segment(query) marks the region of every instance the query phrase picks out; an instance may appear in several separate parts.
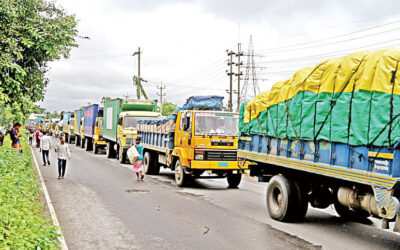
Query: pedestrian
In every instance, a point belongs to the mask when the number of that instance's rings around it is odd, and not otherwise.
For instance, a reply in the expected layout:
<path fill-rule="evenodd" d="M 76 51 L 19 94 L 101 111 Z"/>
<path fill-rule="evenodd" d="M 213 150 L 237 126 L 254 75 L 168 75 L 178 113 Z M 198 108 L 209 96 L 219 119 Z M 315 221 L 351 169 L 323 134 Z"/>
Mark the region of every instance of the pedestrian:
<path fill-rule="evenodd" d="M 33 143 L 34 130 L 31 128 L 29 128 L 28 131 L 29 141 L 29 145 L 32 145 Z"/>
<path fill-rule="evenodd" d="M 35 134 L 36 144 L 37 148 L 40 148 L 40 140 L 41 134 L 39 129 L 37 129 Z"/>
<path fill-rule="evenodd" d="M 65 144 L 65 139 L 62 137 L 61 136 L 60 143 L 56 148 L 55 148 L 58 155 L 57 154 L 58 160 L 58 179 L 64 179 L 64 178 L 66 167 L 67 158 L 70 159 L 71 159 L 69 148 L 67 144 Z"/>
<path fill-rule="evenodd" d="M 141 143 L 141 137 L 138 136 L 136 139 L 136 143 L 135 147 L 139 154 L 139 156 L 135 163 L 133 165 L 133 172 L 136 173 L 137 179 L 137 181 L 143 180 L 144 176 L 143 171 L 143 163 L 142 165 L 143 157 L 143 146 Z"/>
<path fill-rule="evenodd" d="M 22 154 L 22 150 L 20 140 L 20 131 L 21 124 L 17 122 L 17 123 L 14 124 L 10 132 L 10 135 L 12 143 L 12 147 L 17 149 L 20 154 Z"/>
<path fill-rule="evenodd" d="M 46 166 L 46 162 L 50 167 L 49 155 L 49 152 L 51 148 L 51 138 L 48 136 L 46 130 L 45 132 L 44 130 L 43 135 L 40 139 L 40 150 L 42 151 L 43 165 L 44 166 Z"/>

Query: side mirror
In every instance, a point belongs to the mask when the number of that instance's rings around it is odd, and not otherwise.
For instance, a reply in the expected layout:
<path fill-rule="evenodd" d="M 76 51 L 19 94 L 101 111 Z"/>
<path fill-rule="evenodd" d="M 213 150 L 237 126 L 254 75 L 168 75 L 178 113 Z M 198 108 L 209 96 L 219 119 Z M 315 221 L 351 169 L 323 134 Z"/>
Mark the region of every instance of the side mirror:
<path fill-rule="evenodd" d="M 117 124 L 120 125 L 122 125 L 122 117 L 119 117 L 118 120 Z"/>

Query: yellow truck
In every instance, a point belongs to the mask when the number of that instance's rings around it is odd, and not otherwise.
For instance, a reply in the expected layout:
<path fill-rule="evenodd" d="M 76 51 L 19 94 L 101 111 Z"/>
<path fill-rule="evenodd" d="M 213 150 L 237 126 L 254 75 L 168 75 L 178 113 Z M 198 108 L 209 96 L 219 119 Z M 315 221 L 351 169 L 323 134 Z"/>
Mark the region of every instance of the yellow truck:
<path fill-rule="evenodd" d="M 247 167 L 238 165 L 237 159 L 238 137 L 238 113 L 209 110 L 182 110 L 177 113 L 177 118 L 164 121 L 150 120 L 141 120 L 139 126 L 139 134 L 142 138 L 144 152 L 143 165 L 146 174 L 158 174 L 161 166 L 175 171 L 175 181 L 178 186 L 184 186 L 194 179 L 201 178 L 227 178 L 229 187 L 237 187 L 240 183 L 241 179 L 241 175 Z"/>
<path fill-rule="evenodd" d="M 106 154 L 108 158 L 111 158 L 117 156 L 120 162 L 123 163 L 127 160 L 126 155 L 128 149 L 132 146 L 137 135 L 137 125 L 139 120 L 154 117 L 159 117 L 162 115 L 157 112 L 157 101 L 155 100 L 117 99 L 104 101 L 104 126 L 103 137 L 107 143 Z"/>

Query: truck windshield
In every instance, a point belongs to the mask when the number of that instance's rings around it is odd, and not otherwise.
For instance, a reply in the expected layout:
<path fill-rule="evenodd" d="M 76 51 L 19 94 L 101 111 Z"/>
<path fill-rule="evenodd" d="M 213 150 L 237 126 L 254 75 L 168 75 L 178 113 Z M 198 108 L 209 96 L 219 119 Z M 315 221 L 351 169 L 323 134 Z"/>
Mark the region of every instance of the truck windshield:
<path fill-rule="evenodd" d="M 216 135 L 237 136 L 238 134 L 238 120 L 239 118 L 237 114 L 233 114 L 203 113 L 196 113 L 195 118 L 195 135 Z"/>
<path fill-rule="evenodd" d="M 156 117 L 150 117 L 132 116 L 127 116 L 124 118 L 123 125 L 124 129 L 136 129 L 137 124 L 139 120 L 156 119 Z"/>

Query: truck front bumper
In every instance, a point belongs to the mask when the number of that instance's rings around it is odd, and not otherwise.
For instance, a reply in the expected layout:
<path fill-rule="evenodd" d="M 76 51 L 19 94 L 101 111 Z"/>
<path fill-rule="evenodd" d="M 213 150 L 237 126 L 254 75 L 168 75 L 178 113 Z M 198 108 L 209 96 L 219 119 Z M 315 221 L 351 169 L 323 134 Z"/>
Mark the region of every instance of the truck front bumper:
<path fill-rule="evenodd" d="M 247 166 L 242 167 L 238 165 L 238 161 L 206 161 L 196 160 L 192 160 L 190 166 L 191 169 L 213 170 L 243 170 L 248 169 Z"/>

